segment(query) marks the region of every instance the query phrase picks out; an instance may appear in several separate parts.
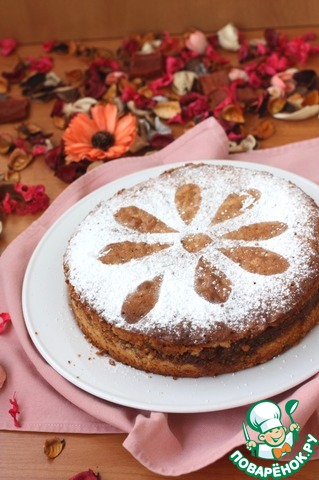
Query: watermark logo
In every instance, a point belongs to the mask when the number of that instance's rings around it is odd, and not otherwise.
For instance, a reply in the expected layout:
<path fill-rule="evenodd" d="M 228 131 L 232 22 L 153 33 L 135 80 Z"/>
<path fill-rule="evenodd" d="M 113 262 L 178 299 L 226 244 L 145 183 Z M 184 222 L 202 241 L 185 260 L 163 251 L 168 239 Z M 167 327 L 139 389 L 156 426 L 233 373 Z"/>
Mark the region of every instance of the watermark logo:
<path fill-rule="evenodd" d="M 292 415 L 296 410 L 299 404 L 299 400 L 291 400 L 286 403 L 285 410 L 290 421 L 288 426 L 283 425 L 282 420 L 282 413 L 280 407 L 274 402 L 266 400 L 255 403 L 248 411 L 242 426 L 247 449 L 253 457 L 275 461 L 280 460 L 286 455 L 293 452 L 294 445 L 299 438 L 299 433 L 300 428 L 299 424 L 295 422 Z M 308 462 L 314 453 L 315 447 L 319 442 L 313 435 L 308 434 L 306 442 L 298 453 L 289 462 L 283 463 L 274 463 L 269 467 L 265 467 L 251 461 L 247 458 L 238 450 L 232 453 L 229 458 L 236 467 L 254 478 L 263 479 L 271 478 L 275 479 L 285 478 L 291 475 L 300 469 L 304 464 Z M 257 436 L 256 440 L 251 439 L 249 429 L 253 430 Z"/>

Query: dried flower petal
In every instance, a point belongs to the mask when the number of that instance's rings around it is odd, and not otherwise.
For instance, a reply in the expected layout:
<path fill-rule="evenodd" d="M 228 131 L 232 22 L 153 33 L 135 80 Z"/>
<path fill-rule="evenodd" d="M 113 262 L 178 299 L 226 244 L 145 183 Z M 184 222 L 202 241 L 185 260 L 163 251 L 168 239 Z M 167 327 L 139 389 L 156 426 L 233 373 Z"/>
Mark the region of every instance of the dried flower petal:
<path fill-rule="evenodd" d="M 185 46 L 190 50 L 200 55 L 204 55 L 205 52 L 209 44 L 205 34 L 203 32 L 196 30 L 188 35 L 185 41 Z"/>
<path fill-rule="evenodd" d="M 53 67 L 53 62 L 52 58 L 44 56 L 42 56 L 38 59 L 35 58 L 31 56 L 28 57 L 29 67 L 30 71 L 35 71 L 39 73 L 48 73 Z"/>
<path fill-rule="evenodd" d="M 0 365 L 0 389 L 2 388 L 6 380 L 7 376 L 6 371 L 2 365 Z"/>
<path fill-rule="evenodd" d="M 44 452 L 49 459 L 53 459 L 55 458 L 61 453 L 65 446 L 65 441 L 66 440 L 55 437 L 54 438 L 46 440 L 44 446 Z"/>
<path fill-rule="evenodd" d="M 167 101 L 165 102 L 159 102 L 153 109 L 153 111 L 159 118 L 164 119 L 171 119 L 180 113 L 181 113 L 181 107 L 178 101 Z"/>
<path fill-rule="evenodd" d="M 319 105 L 312 105 L 310 106 L 306 106 L 292 113 L 281 112 L 274 115 L 273 114 L 274 118 L 284 120 L 289 120 L 294 121 L 307 119 L 315 116 L 319 114 Z"/>
<path fill-rule="evenodd" d="M 17 42 L 15 39 L 11 38 L 5 38 L 0 40 L 0 51 L 3 56 L 7 56 L 14 52 L 17 47 Z"/>
<path fill-rule="evenodd" d="M 7 323 L 11 322 L 11 318 L 9 314 L 7 313 L 0 313 L 0 334 L 1 334 L 5 331 L 5 327 Z"/>
<path fill-rule="evenodd" d="M 226 50 L 233 51 L 238 51 L 240 46 L 239 43 L 239 35 L 238 30 L 235 26 L 230 23 L 229 23 L 217 32 L 218 42 L 219 40 L 219 45 Z"/>
<path fill-rule="evenodd" d="M 197 73 L 186 71 L 179 71 L 174 74 L 173 87 L 174 92 L 181 96 L 187 94 L 185 93 L 189 93 L 192 89 L 194 82 L 198 77 Z"/>
<path fill-rule="evenodd" d="M 88 471 L 84 471 L 77 474 L 71 477 L 69 480 L 100 480 L 100 476 L 99 473 L 95 474 L 90 468 Z"/>
<path fill-rule="evenodd" d="M 12 399 L 9 399 L 9 401 L 12 406 L 9 410 L 8 412 L 12 417 L 14 422 L 14 426 L 17 428 L 20 428 L 21 426 L 17 418 L 17 417 L 20 413 L 19 407 L 15 394 L 15 392 Z"/>
<path fill-rule="evenodd" d="M 96 105 L 97 101 L 95 98 L 89 97 L 84 97 L 72 103 L 69 103 L 64 105 L 63 109 L 63 113 L 68 116 L 72 116 L 76 113 L 88 113 L 93 106 Z"/>

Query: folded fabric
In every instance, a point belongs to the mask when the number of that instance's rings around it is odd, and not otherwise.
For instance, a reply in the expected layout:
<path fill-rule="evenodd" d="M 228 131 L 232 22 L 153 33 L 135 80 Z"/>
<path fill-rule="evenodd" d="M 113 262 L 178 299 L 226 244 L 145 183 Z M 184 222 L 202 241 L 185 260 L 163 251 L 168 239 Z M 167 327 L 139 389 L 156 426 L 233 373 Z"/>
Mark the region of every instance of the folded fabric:
<path fill-rule="evenodd" d="M 228 159 L 228 142 L 224 132 L 216 121 L 212 117 L 189 131 L 163 150 L 149 156 L 128 158 L 115 160 L 93 170 L 70 185 L 52 204 L 47 211 L 16 239 L 10 245 L 0 258 L 0 277 L 1 287 L 0 312 L 9 312 L 14 326 L 7 325 L 4 332 L 0 337 L 0 364 L 4 366 L 8 375 L 7 383 L 0 391 L 0 429 L 9 430 L 16 428 L 8 412 L 11 406 L 9 400 L 15 394 L 20 407 L 19 420 L 23 431 L 73 432 L 78 433 L 109 433 L 124 432 L 129 433 L 123 445 L 147 468 L 162 475 L 178 475 L 197 470 L 215 461 L 245 442 L 242 430 L 242 423 L 248 407 L 240 407 L 221 412 L 186 414 L 165 413 L 144 411 L 113 404 L 89 394 L 70 383 L 49 366 L 35 348 L 27 332 L 23 317 L 21 296 L 24 274 L 30 258 L 36 246 L 49 227 L 58 219 L 63 212 L 89 193 L 111 181 L 142 169 L 179 162 L 202 160 Z M 292 145 L 231 156 L 232 160 L 254 162 L 282 168 L 319 182 L 319 138 Z M 276 397 L 275 401 L 282 407 L 289 398 L 297 398 L 302 406 L 293 418 L 302 426 L 301 441 L 305 439 L 306 433 L 319 434 L 318 412 L 319 404 L 319 374 L 300 385 Z"/>

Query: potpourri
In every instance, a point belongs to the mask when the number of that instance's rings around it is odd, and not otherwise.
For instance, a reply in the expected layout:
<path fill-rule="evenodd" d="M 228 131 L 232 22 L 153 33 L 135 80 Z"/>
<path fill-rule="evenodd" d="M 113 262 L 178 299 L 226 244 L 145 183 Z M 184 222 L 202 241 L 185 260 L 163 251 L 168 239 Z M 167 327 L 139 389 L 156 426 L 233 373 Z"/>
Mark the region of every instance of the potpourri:
<path fill-rule="evenodd" d="M 228 24 L 212 35 L 193 29 L 179 36 L 165 32 L 132 35 L 122 40 L 115 51 L 86 45 L 81 42 L 50 40 L 44 42 L 38 56 L 19 57 L 12 71 L 0 71 L 0 123 L 24 122 L 17 127 L 17 138 L 5 132 L 0 133 L 0 153 L 7 158 L 7 171 L 0 173 L 1 183 L 13 185 L 20 181 L 20 172 L 38 157 L 44 156 L 46 163 L 63 182 L 70 183 L 87 172 L 94 162 L 98 165 L 113 158 L 147 154 L 165 147 L 177 137 L 207 118 L 214 117 L 221 125 L 229 140 L 229 152 L 242 152 L 262 147 L 262 141 L 274 135 L 276 130 L 273 120 L 302 120 L 319 115 L 319 80 L 315 70 L 304 67 L 310 57 L 319 53 L 315 35 L 311 33 L 291 38 L 273 29 L 266 29 L 261 38 L 249 39 L 232 24 Z M 43 132 L 40 126 L 29 125 L 30 107 L 34 101 L 49 103 L 53 130 L 60 140 L 52 142 L 52 132 Z M 83 67 L 65 71 L 62 79 L 54 72 L 54 62 L 58 55 L 76 56 L 83 63 Z M 19 52 L 19 46 L 14 39 L 0 39 L 0 54 L 7 56 Z M 10 214 L 7 195 L 4 203 L 3 192 L 0 208 L 3 214 Z M 20 89 L 19 99 L 10 95 L 14 88 Z M 256 118 L 253 127 L 247 124 L 247 116 Z M 114 135 L 116 125 L 121 125 L 121 135 Z M 84 143 L 78 140 L 87 129 Z M 102 120 L 102 108 L 108 119 Z M 20 208 L 10 208 L 18 213 Z"/>

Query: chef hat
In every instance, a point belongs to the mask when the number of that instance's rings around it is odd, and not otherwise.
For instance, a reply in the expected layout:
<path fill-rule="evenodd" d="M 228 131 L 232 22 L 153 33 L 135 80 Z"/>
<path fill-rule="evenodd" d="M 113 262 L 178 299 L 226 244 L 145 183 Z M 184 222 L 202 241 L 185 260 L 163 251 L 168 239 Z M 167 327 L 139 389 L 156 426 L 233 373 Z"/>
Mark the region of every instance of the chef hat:
<path fill-rule="evenodd" d="M 249 410 L 247 414 L 247 422 L 252 429 L 259 432 L 264 433 L 274 428 L 282 427 L 281 418 L 281 411 L 278 405 L 271 401 L 262 401 L 253 405 Z"/>

